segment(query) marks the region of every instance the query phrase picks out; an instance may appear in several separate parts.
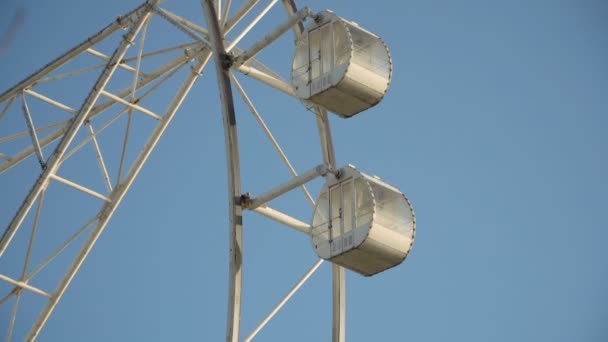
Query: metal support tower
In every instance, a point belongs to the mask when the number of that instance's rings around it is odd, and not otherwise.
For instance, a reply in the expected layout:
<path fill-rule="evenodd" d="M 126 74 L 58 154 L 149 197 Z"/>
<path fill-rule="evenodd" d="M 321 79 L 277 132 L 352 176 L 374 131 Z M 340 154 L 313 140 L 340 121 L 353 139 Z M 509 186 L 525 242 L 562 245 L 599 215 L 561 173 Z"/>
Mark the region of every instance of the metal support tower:
<path fill-rule="evenodd" d="M 0 240 L 0 282 L 8 286 L 8 292 L 0 293 L 0 307 L 12 305 L 10 321 L 0 323 L 0 331 L 6 331 L 6 340 L 11 341 L 16 324 L 28 324 L 27 340 L 36 340 L 58 304 L 173 119 L 212 59 L 215 67 L 223 117 L 228 180 L 229 216 L 229 290 L 226 341 L 239 341 L 243 335 L 240 330 L 243 258 L 243 210 L 250 210 L 305 233 L 310 232 L 309 224 L 269 207 L 268 202 L 295 188 L 301 188 L 308 202 L 314 205 L 314 199 L 304 184 L 336 169 L 336 163 L 327 111 L 308 102 L 304 110 L 316 123 L 321 154 L 318 165 L 308 165 L 309 171 L 299 175 L 261 116 L 236 75 L 253 79 L 280 96 L 296 97 L 293 87 L 276 72 L 257 60 L 257 56 L 290 30 L 298 37 L 303 31 L 303 22 L 313 15 L 308 8 L 298 9 L 294 0 L 282 0 L 285 15 L 275 21 L 275 28 L 245 48 L 240 47 L 260 21 L 267 20 L 278 1 L 245 0 L 238 6 L 229 0 L 201 0 L 200 24 L 170 11 L 158 0 L 149 0 L 132 11 L 120 17 L 64 54 L 44 66 L 0 95 L 0 180 L 11 181 L 16 173 L 30 176 L 29 189 L 10 217 L 0 217 L 0 225 L 4 230 Z M 233 88 L 257 121 L 293 178 L 248 202 L 241 189 L 240 162 Z M 345 341 L 345 276 L 342 267 L 332 265 L 332 341 Z M 67 191 L 87 203 L 88 210 L 61 217 L 44 216 L 45 208 Z M 318 259 L 279 303 L 244 340 L 249 342 L 324 262 Z M 156 38 L 152 33 L 155 23 L 176 29 L 185 42 L 181 44 L 169 43 L 161 48 L 148 49 L 145 42 Z M 32 323 L 19 320 L 19 301 L 25 293 L 43 298 L 44 302 L 36 319 Z M 71 254 L 56 283 L 36 283 L 36 276 L 65 255 Z M 42 232 L 60 226 L 75 226 L 70 234 L 47 246 L 35 237 Z M 74 78 L 78 83 L 89 82 L 89 88 L 63 92 Z M 32 256 L 39 247 L 46 256 L 35 263 Z M 115 46 L 114 52 L 108 52 L 107 46 Z M 228 35 L 232 30 L 241 30 L 235 35 Z"/>

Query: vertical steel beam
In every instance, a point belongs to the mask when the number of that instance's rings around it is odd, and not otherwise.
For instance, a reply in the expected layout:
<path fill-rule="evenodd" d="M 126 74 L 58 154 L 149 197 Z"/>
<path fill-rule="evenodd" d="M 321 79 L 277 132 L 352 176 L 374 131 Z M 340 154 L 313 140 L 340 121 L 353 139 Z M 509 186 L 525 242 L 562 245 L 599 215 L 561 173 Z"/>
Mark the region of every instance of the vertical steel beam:
<path fill-rule="evenodd" d="M 345 273 L 343 268 L 334 264 L 332 266 L 332 313 L 333 317 L 332 322 L 332 342 L 345 342 L 345 333 L 346 311 Z M 336 165 L 334 149 L 327 113 L 323 108 L 315 105 L 315 111 L 317 115 L 317 123 L 321 144 L 324 163 L 335 170 Z M 283 4 L 288 15 L 292 15 L 298 11 L 294 0 L 283 0 Z M 294 32 L 296 39 L 305 31 L 301 21 L 298 25 L 294 26 Z"/>
<path fill-rule="evenodd" d="M 240 204 L 241 190 L 239 156 L 235 113 L 229 73 L 230 66 L 226 50 L 223 44 L 222 32 L 219 26 L 218 18 L 212 0 L 204 0 L 203 6 L 209 31 L 209 37 L 215 57 L 218 85 L 221 101 L 225 134 L 226 153 L 228 177 L 229 225 L 229 284 L 226 341 L 231 342 L 237 342 L 239 338 L 241 307 L 242 275 L 242 208 Z"/>
<path fill-rule="evenodd" d="M 345 342 L 346 320 L 346 295 L 345 272 L 344 268 L 332 263 L 332 342 Z M 328 112 L 317 105 L 315 109 L 317 116 L 317 122 L 321 143 L 323 156 L 324 160 L 332 169 L 336 169 L 336 164 L 333 143 L 327 113 Z"/>

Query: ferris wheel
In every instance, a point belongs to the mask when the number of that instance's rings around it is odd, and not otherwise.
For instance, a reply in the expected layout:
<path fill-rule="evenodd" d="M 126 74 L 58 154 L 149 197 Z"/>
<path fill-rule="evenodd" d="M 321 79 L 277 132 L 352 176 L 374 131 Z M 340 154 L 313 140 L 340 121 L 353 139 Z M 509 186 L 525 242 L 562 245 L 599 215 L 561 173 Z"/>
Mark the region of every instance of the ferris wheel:
<path fill-rule="evenodd" d="M 400 264 L 410 252 L 415 236 L 415 216 L 409 201 L 399 189 L 350 165 L 337 166 L 328 115 L 348 119 L 379 103 L 388 90 L 393 67 L 387 46 L 377 35 L 329 10 L 314 11 L 306 7 L 298 8 L 294 0 L 201 1 L 198 13 L 176 13 L 169 2 L 148 0 L 0 94 L 0 184 L 11 193 L 21 192 L 24 197 L 1 203 L 0 224 L 4 229 L 0 243 L 0 307 L 11 315 L 0 327 L 10 342 L 17 325 L 26 325 L 27 341 L 37 338 L 77 274 L 169 126 L 188 98 L 198 97 L 192 86 L 206 78 L 219 93 L 225 142 L 229 233 L 227 341 L 250 341 L 317 270 L 325 260 L 332 264 L 332 341 L 345 341 L 345 269 L 369 277 Z M 252 331 L 241 331 L 241 305 L 247 254 L 243 252 L 243 213 L 250 211 L 307 235 L 318 259 Z M 314 124 L 317 137 L 306 142 L 312 153 L 318 153 L 318 162 L 297 171 L 250 95 L 248 83 L 294 103 L 302 114 L 297 114 Z M 290 174 L 290 178 L 258 193 L 251 192 L 242 175 L 253 170 L 242 170 L 236 108 L 248 110 Z M 311 223 L 270 206 L 283 196 L 299 190 L 310 205 Z M 276 44 L 290 34 L 291 57 L 287 70 L 279 70 L 281 63 L 268 64 L 262 61 L 268 56 L 286 58 Z M 39 311 L 32 323 L 20 319 L 20 305 L 28 295 Z M 313 181 L 324 181 L 316 197 L 306 185 Z M 78 203 L 78 210 L 73 210 L 60 201 L 67 196 Z M 39 283 L 36 277 L 45 272 L 53 274 Z M 282 5 L 280 19 L 275 15 Z"/>

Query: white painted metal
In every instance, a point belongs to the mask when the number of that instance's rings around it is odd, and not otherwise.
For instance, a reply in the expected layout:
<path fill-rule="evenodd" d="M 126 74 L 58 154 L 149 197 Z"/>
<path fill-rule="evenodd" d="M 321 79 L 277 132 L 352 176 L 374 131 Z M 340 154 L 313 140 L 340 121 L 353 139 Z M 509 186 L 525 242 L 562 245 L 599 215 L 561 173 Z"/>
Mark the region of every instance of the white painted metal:
<path fill-rule="evenodd" d="M 242 276 L 242 209 L 240 203 L 241 188 L 239 156 L 235 113 L 229 74 L 229 65 L 227 61 L 227 51 L 224 47 L 222 32 L 219 26 L 218 18 L 211 0 L 205 0 L 203 6 L 210 33 L 209 37 L 215 57 L 215 61 L 218 84 L 222 107 L 228 178 L 229 226 L 229 281 L 226 341 L 235 342 L 239 340 L 241 308 Z"/>
<path fill-rule="evenodd" d="M 25 99 L 25 95 L 21 94 L 21 99 L 23 112 L 26 120 L 28 130 L 33 143 L 34 148 L 39 162 L 42 168 L 46 167 L 45 166 L 45 161 L 42 152 L 37 134 L 35 128 L 28 106 Z"/>
<path fill-rule="evenodd" d="M 35 293 L 43 296 L 49 298 L 51 297 L 51 295 L 44 291 L 43 291 L 24 282 L 15 280 L 9 277 L 2 274 L 0 274 L 0 280 L 1 280 L 14 285 L 21 288 L 31 291 Z"/>
<path fill-rule="evenodd" d="M 37 92 L 30 89 L 25 89 L 24 92 L 32 96 L 52 105 L 71 114 L 77 114 L 78 112 L 77 110 L 57 101 L 43 95 Z"/>
<path fill-rule="evenodd" d="M 161 118 L 159 115 L 145 108 L 133 103 L 127 101 L 120 97 L 108 92 L 104 90 L 100 91 L 100 93 L 105 96 L 130 108 L 141 112 L 157 120 L 160 120 Z"/>
<path fill-rule="evenodd" d="M 32 145 L 12 155 L 0 154 L 0 174 L 35 153 L 42 162 L 42 150 L 54 141 L 60 140 L 33 188 L 12 220 L 0 241 L 0 257 L 34 204 L 38 202 L 24 268 L 20 278 L 4 276 L 0 279 L 15 285 L 12 291 L 0 300 L 0 306 L 14 295 L 15 301 L 8 334 L 10 338 L 22 289 L 33 291 L 50 299 L 27 336 L 28 340 L 35 339 L 60 300 L 161 137 L 195 82 L 199 77 L 214 51 L 225 129 L 229 201 L 230 271 L 226 341 L 233 342 L 239 340 L 242 282 L 242 224 L 241 191 L 236 122 L 230 85 L 231 76 L 240 94 L 294 178 L 285 184 L 248 202 L 251 209 L 271 219 L 309 235 L 311 226 L 263 204 L 301 185 L 308 200 L 314 205 L 314 200 L 303 184 L 335 168 L 335 158 L 327 111 L 322 107 L 305 101 L 307 107 L 315 112 L 319 134 L 323 164 L 308 172 L 298 175 L 243 88 L 228 70 L 232 68 L 285 94 L 297 98 L 295 88 L 253 57 L 292 27 L 297 39 L 303 32 L 302 20 L 311 14 L 307 8 L 298 11 L 294 0 L 282 0 L 288 19 L 245 52 L 237 46 L 279 0 L 271 0 L 234 40 L 229 41 L 224 38 L 260 1 L 245 1 L 234 15 L 230 16 L 231 0 L 202 0 L 208 27 L 204 28 L 195 23 L 159 7 L 157 0 L 150 0 L 7 91 L 0 96 L 0 103 L 6 103 L 0 114 L 1 121 L 18 95 L 24 103 L 27 94 L 73 115 L 72 119 L 36 128 L 27 110 L 23 112 L 32 122 L 28 131 L 1 138 L 0 143 L 27 134 L 34 136 L 43 130 L 56 129 L 40 139 L 34 138 Z M 32 271 L 28 273 L 29 257 L 46 188 L 51 180 L 55 180 L 86 194 L 100 199 L 101 209 L 86 223 Z M 101 70 L 101 75 L 81 107 L 77 110 L 35 90 L 37 84 L 54 81 L 97 69 Z M 93 191 L 91 187 L 58 176 L 58 172 L 63 163 L 88 143 L 92 146 L 104 183 L 107 194 Z M 188 35 L 194 42 L 146 53 L 143 48 L 148 20 L 154 12 Z M 27 283 L 86 231 L 88 236 L 54 291 L 48 293 Z M 160 85 L 193 60 L 192 70 L 174 97 L 165 113 L 161 115 L 141 104 L 141 100 L 155 92 Z M 123 178 L 122 173 L 126 150 L 132 128 L 131 118 L 135 110 L 157 120 L 155 128 Z M 97 136 L 122 116 L 127 116 L 128 120 L 122 145 L 119 170 L 108 170 Z M 332 341 L 345 341 L 345 285 L 344 268 L 332 264 L 333 317 L 332 328 Z M 102 59 L 108 63 L 58 74 L 51 73 L 83 53 L 89 53 Z M 129 30 L 113 56 L 106 55 L 94 46 L 121 28 Z M 118 67 L 133 73 L 133 80 L 127 88 L 110 92 L 103 89 Z M 185 52 L 151 72 L 142 71 L 142 59 L 163 54 L 181 49 Z M 276 313 L 321 264 L 319 260 L 246 340 L 250 340 Z M 94 130 L 90 121 L 114 105 L 124 108 Z M 124 58 L 127 48 L 135 43 L 139 31 L 140 42 L 136 57 Z M 89 135 L 73 147 L 74 136 L 84 124 Z M 149 85 L 148 89 L 136 97 L 136 91 Z M 231 50 L 236 59 L 228 58 L 227 52 Z M 110 171 L 116 178 L 114 183 L 110 182 Z"/>
<path fill-rule="evenodd" d="M 258 69 L 245 65 L 240 65 L 235 69 L 240 72 L 259 81 L 268 85 L 273 88 L 282 92 L 295 98 L 296 96 L 295 89 L 289 84 L 284 81 L 273 76 Z"/>
<path fill-rule="evenodd" d="M 110 180 L 109 174 L 104 160 L 97 140 L 91 123 L 86 121 L 85 126 L 86 126 L 94 148 L 96 158 L 99 164 L 106 188 L 107 191 L 110 192 L 112 191 L 112 186 Z"/>
<path fill-rule="evenodd" d="M 225 3 L 224 7 L 223 7 L 220 19 L 220 27 L 224 28 L 224 25 L 228 18 L 228 14 L 230 10 L 231 4 L 231 0 L 226 0 Z"/>
<path fill-rule="evenodd" d="M 256 55 L 299 22 L 312 15 L 312 11 L 307 7 L 305 7 L 288 18 L 285 22 L 280 25 L 255 44 L 249 49 L 239 55 L 234 62 L 234 66 L 237 67 L 245 63 Z"/>
<path fill-rule="evenodd" d="M 74 48 L 37 71 L 24 80 L 0 95 L 0 103 L 14 96 L 23 90 L 29 88 L 37 81 L 63 65 L 90 47 L 98 43 L 126 25 L 129 22 L 148 10 L 149 3 L 157 3 L 155 1 L 150 0 L 124 16 L 120 17 L 102 30 L 85 40 Z"/>
<path fill-rule="evenodd" d="M 226 48 L 226 52 L 230 52 L 244 37 L 270 10 L 277 2 L 279 0 L 272 0 L 253 20 Z"/>
<path fill-rule="evenodd" d="M 90 252 L 93 246 L 105 228 L 108 222 L 121 202 L 161 137 L 196 80 L 200 75 L 209 58 L 203 58 L 197 62 L 190 74 L 176 94 L 164 116 L 152 133 L 141 152 L 137 157 L 121 185 L 116 187 L 110 197 L 110 201 L 106 202 L 100 211 L 98 216 L 97 223 L 68 270 L 35 324 L 27 338 L 29 340 L 34 340 L 38 335 L 75 275 Z"/>
<path fill-rule="evenodd" d="M 302 185 L 307 183 L 320 176 L 325 176 L 329 172 L 329 168 L 325 165 L 321 164 L 312 169 L 305 172 L 298 176 L 294 177 L 290 180 L 263 194 L 246 202 L 246 207 L 249 209 L 254 209 Z"/>
<path fill-rule="evenodd" d="M 138 81 L 137 90 L 160 79 L 160 81 L 140 96 L 140 100 L 152 93 L 155 89 L 161 85 L 201 52 L 200 47 L 187 50 L 185 54 L 176 58 L 170 62 L 163 65 L 153 72 L 148 74 Z M 29 146 L 13 156 L 5 162 L 0 164 L 0 174 L 20 163 L 34 152 L 34 146 Z M 69 129 L 67 125 L 40 140 L 41 147 L 43 148 L 58 139 L 62 137 L 64 133 Z M 116 103 L 113 99 L 109 99 L 97 105 L 91 111 L 88 118 L 90 120 L 103 112 Z M 117 93 L 117 97 L 126 97 L 131 91 L 131 86 Z M 33 83 L 34 81 L 26 80 L 20 83 Z M 34 77 L 44 77 L 35 74 Z M 103 129 L 99 129 L 98 132 Z"/>
<path fill-rule="evenodd" d="M 146 6 L 142 6 L 140 11 L 137 11 L 134 18 L 137 23 L 124 38 L 119 47 L 114 53 L 100 77 L 79 111 L 71 125 L 66 132 L 54 152 L 49 158 L 44 169 L 33 188 L 26 198 L 6 230 L 0 239 L 0 258 L 8 245 L 30 209 L 33 203 L 47 183 L 50 176 L 56 172 L 60 164 L 59 162 L 81 126 L 87 118 L 97 99 L 113 73 L 116 69 L 119 62 L 123 57 L 131 41 L 141 28 L 143 24 L 143 17 L 147 15 L 150 9 L 146 3 Z M 150 0 L 153 3 L 157 1 Z"/>
<path fill-rule="evenodd" d="M 178 15 L 163 8 L 157 7 L 155 10 L 172 19 L 172 22 L 176 22 L 181 25 L 183 29 L 190 30 L 202 34 L 207 37 L 208 33 L 208 30 L 196 24 L 189 20 Z M 209 43 L 206 39 L 205 42 L 209 48 Z M 202 37 L 197 36 L 196 38 L 197 40 Z"/>
<path fill-rule="evenodd" d="M 205 39 L 199 36 L 187 25 L 188 21 L 173 15 L 168 11 L 156 6 L 153 10 L 160 16 L 189 36 L 193 39 L 201 43 L 207 47 L 207 48 L 211 48 L 211 44 Z"/>
<path fill-rule="evenodd" d="M 340 265 L 332 264 L 332 342 L 345 342 L 346 320 L 346 287 L 344 270 Z M 334 148 L 328 119 L 326 110 L 319 106 L 312 106 L 315 111 L 317 124 L 324 163 L 333 169 L 336 168 Z M 287 13 L 291 15 L 297 11 L 297 8 L 294 0 L 282 0 Z M 303 25 L 296 25 L 294 28 L 295 39 L 299 39 L 305 31 Z"/>
<path fill-rule="evenodd" d="M 223 34 L 225 35 L 231 31 L 253 8 L 260 0 L 246 0 L 243 4 L 231 18 L 226 21 L 223 28 Z"/>
<path fill-rule="evenodd" d="M 297 172 L 291 163 L 264 121 L 253 104 L 236 78 L 232 73 L 231 77 L 237 89 L 243 98 L 248 107 L 256 120 L 273 146 L 292 175 L 294 177 L 298 176 Z M 315 202 L 308 190 L 304 184 L 300 185 L 309 203 L 314 206 Z"/>
<path fill-rule="evenodd" d="M 107 62 L 108 60 L 109 62 L 110 57 L 98 51 L 97 51 L 92 48 L 87 48 L 86 52 Z M 118 64 L 118 67 L 133 73 L 135 72 L 135 68 L 125 64 L 124 60 Z"/>
<path fill-rule="evenodd" d="M 264 205 L 254 208 L 253 211 L 262 215 L 285 225 L 310 236 L 311 226 L 304 222 Z"/>
<path fill-rule="evenodd" d="M 107 197 L 83 186 L 71 181 L 61 177 L 55 174 L 50 174 L 50 178 L 66 185 L 82 192 L 102 200 L 105 201 L 109 201 L 111 200 Z"/>
<path fill-rule="evenodd" d="M 29 256 L 39 216 L 39 208 L 34 219 L 35 223 L 21 278 L 21 280 L 8 281 L 17 285 L 10 293 L 0 300 L 0 305 L 12 296 L 15 296 L 14 309 L 9 325 L 8 338 L 11 336 L 17 308 L 21 294 L 20 288 L 36 291 L 27 282 L 48 264 L 92 224 L 96 225 L 81 250 L 53 293 L 38 291 L 41 295 L 50 296 L 50 300 L 30 332 L 27 340 L 33 340 L 38 334 L 84 260 L 124 195 L 166 127 L 175 113 L 194 82 L 201 74 L 202 69 L 208 60 L 209 55 L 200 55 L 200 59 L 182 88 L 177 94 L 159 125 L 133 164 L 126 178 L 113 190 L 105 179 L 107 190 L 112 193 L 106 197 L 87 188 L 58 176 L 54 173 L 49 173 L 45 182 L 40 182 L 40 194 L 37 198 L 40 207 L 46 185 L 50 179 L 54 179 L 86 193 L 97 197 L 106 201 L 99 213 L 69 239 L 30 274 L 26 274 L 29 262 Z M 112 65 L 116 65 L 115 60 L 122 60 L 122 55 L 131 41 L 148 17 L 148 13 L 151 8 L 146 5 L 141 7 L 141 11 L 126 20 L 120 20 L 121 24 L 131 23 L 131 29 L 111 59 L 94 88 L 89 97 L 99 97 L 103 88 L 103 83 L 113 75 Z M 121 97 L 133 92 L 134 87 L 139 88 L 159 79 L 161 80 L 139 98 L 141 99 L 189 61 L 199 55 L 201 50 L 197 47 L 198 51 L 194 54 L 187 52 L 184 56 L 162 66 L 153 74 L 147 74 L 138 80 L 137 75 L 131 88 L 119 93 Z M 88 120 L 93 118 L 113 104 L 121 101 L 116 99 L 102 102 L 95 106 L 96 99 L 87 100 L 89 111 Z M 102 154 L 96 141 L 97 132 L 93 131 L 89 121 L 86 121 L 89 131 L 89 137 L 94 147 L 96 156 L 103 172 L 107 173 L 103 160 Z M 65 141 L 65 133 L 79 126 L 78 115 L 69 125 L 46 137 L 46 143 L 62 137 Z M 30 149 L 18 153 L 19 160 L 15 160 L 14 156 L 5 158 L 11 165 L 1 164 L 5 170 L 13 166 L 22 159 L 34 152 Z M 67 152 L 69 143 L 62 147 L 64 155 L 60 157 L 55 153 L 55 161 L 59 166 L 69 156 Z M 56 106 L 60 102 L 44 97 L 43 101 L 65 110 L 68 106 Z M 4 107 L 2 115 L 7 112 L 15 97 L 14 96 L 7 99 L 8 104 Z M 46 68 L 49 72 L 43 73 L 36 73 L 33 77 L 43 77 L 53 70 Z M 30 204 L 26 201 L 20 210 L 26 205 L 31 206 L 37 197 L 33 196 Z M 33 84 L 32 80 L 28 79 L 19 84 Z M 11 225 L 3 237 L 8 237 L 11 233 Z M 42 131 L 45 127 L 33 128 L 34 132 Z M 3 243 L 7 246 L 11 239 L 5 239 Z M 141 59 L 141 49 L 137 60 L 139 64 Z M 86 116 L 81 107 L 80 116 Z M 103 129 L 115 119 L 111 119 Z M 52 127 L 58 123 L 45 126 Z M 138 73 L 139 65 L 135 73 Z"/>

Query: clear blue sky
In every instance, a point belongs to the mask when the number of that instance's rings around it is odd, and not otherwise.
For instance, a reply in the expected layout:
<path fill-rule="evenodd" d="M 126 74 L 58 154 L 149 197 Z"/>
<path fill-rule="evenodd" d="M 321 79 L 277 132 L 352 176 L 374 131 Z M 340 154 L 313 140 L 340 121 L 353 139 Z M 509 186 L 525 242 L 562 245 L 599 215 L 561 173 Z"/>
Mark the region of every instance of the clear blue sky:
<path fill-rule="evenodd" d="M 328 8 L 380 35 L 390 48 L 394 65 L 392 86 L 381 104 L 349 121 L 331 117 L 338 164 L 350 163 L 399 187 L 411 200 L 417 215 L 417 235 L 413 251 L 403 265 L 371 278 L 347 274 L 347 341 L 608 341 L 608 260 L 606 256 L 608 191 L 608 4 L 604 1 L 479 1 L 311 1 L 298 3 L 319 11 Z M 225 332 L 227 269 L 226 179 L 221 122 L 213 68 L 207 68 L 209 77 L 198 84 L 154 153 L 40 336 L 40 341 L 222 341 Z M 133 7 L 140 1 L 5 1 L 0 2 L 0 32 L 5 32 L 14 12 L 21 6 L 26 10 L 23 24 L 6 50 L 0 52 L 0 93 Z M 249 213 L 245 217 L 244 282 L 242 332 L 244 337 L 316 259 L 307 237 Z M 259 341 L 329 341 L 331 325 L 330 264 L 326 264 L 258 336 Z M 250 94 L 299 172 L 318 164 L 320 157 L 312 116 L 281 94 L 248 81 Z M 289 176 L 236 95 L 242 147 L 244 192 L 260 193 Z M 12 170 L 0 176 L 0 229 L 4 229 L 14 210 L 35 179 Z M 292 52 L 288 37 L 259 58 L 287 75 Z M 294 192 L 289 201 L 275 206 L 307 222 L 312 213 L 300 193 Z M 166 7 L 202 22 L 198 1 L 167 1 Z M 70 197 L 56 199 L 57 212 L 78 213 L 81 205 Z M 39 312 L 41 303 L 31 300 L 20 306 L 28 320 Z M 10 308 L 0 308 L 0 336 L 4 336 Z M 261 27 L 274 27 L 284 16 L 274 10 Z M 151 34 L 147 41 L 171 39 L 180 33 Z M 18 267 L 1 260 L 0 273 L 11 273 Z M 40 284 L 58 277 L 53 268 L 40 279 Z M 16 340 L 22 340 L 26 330 L 17 321 Z M 0 121 L 0 136 L 13 128 Z M 59 226 L 46 228 L 59 233 Z"/>

